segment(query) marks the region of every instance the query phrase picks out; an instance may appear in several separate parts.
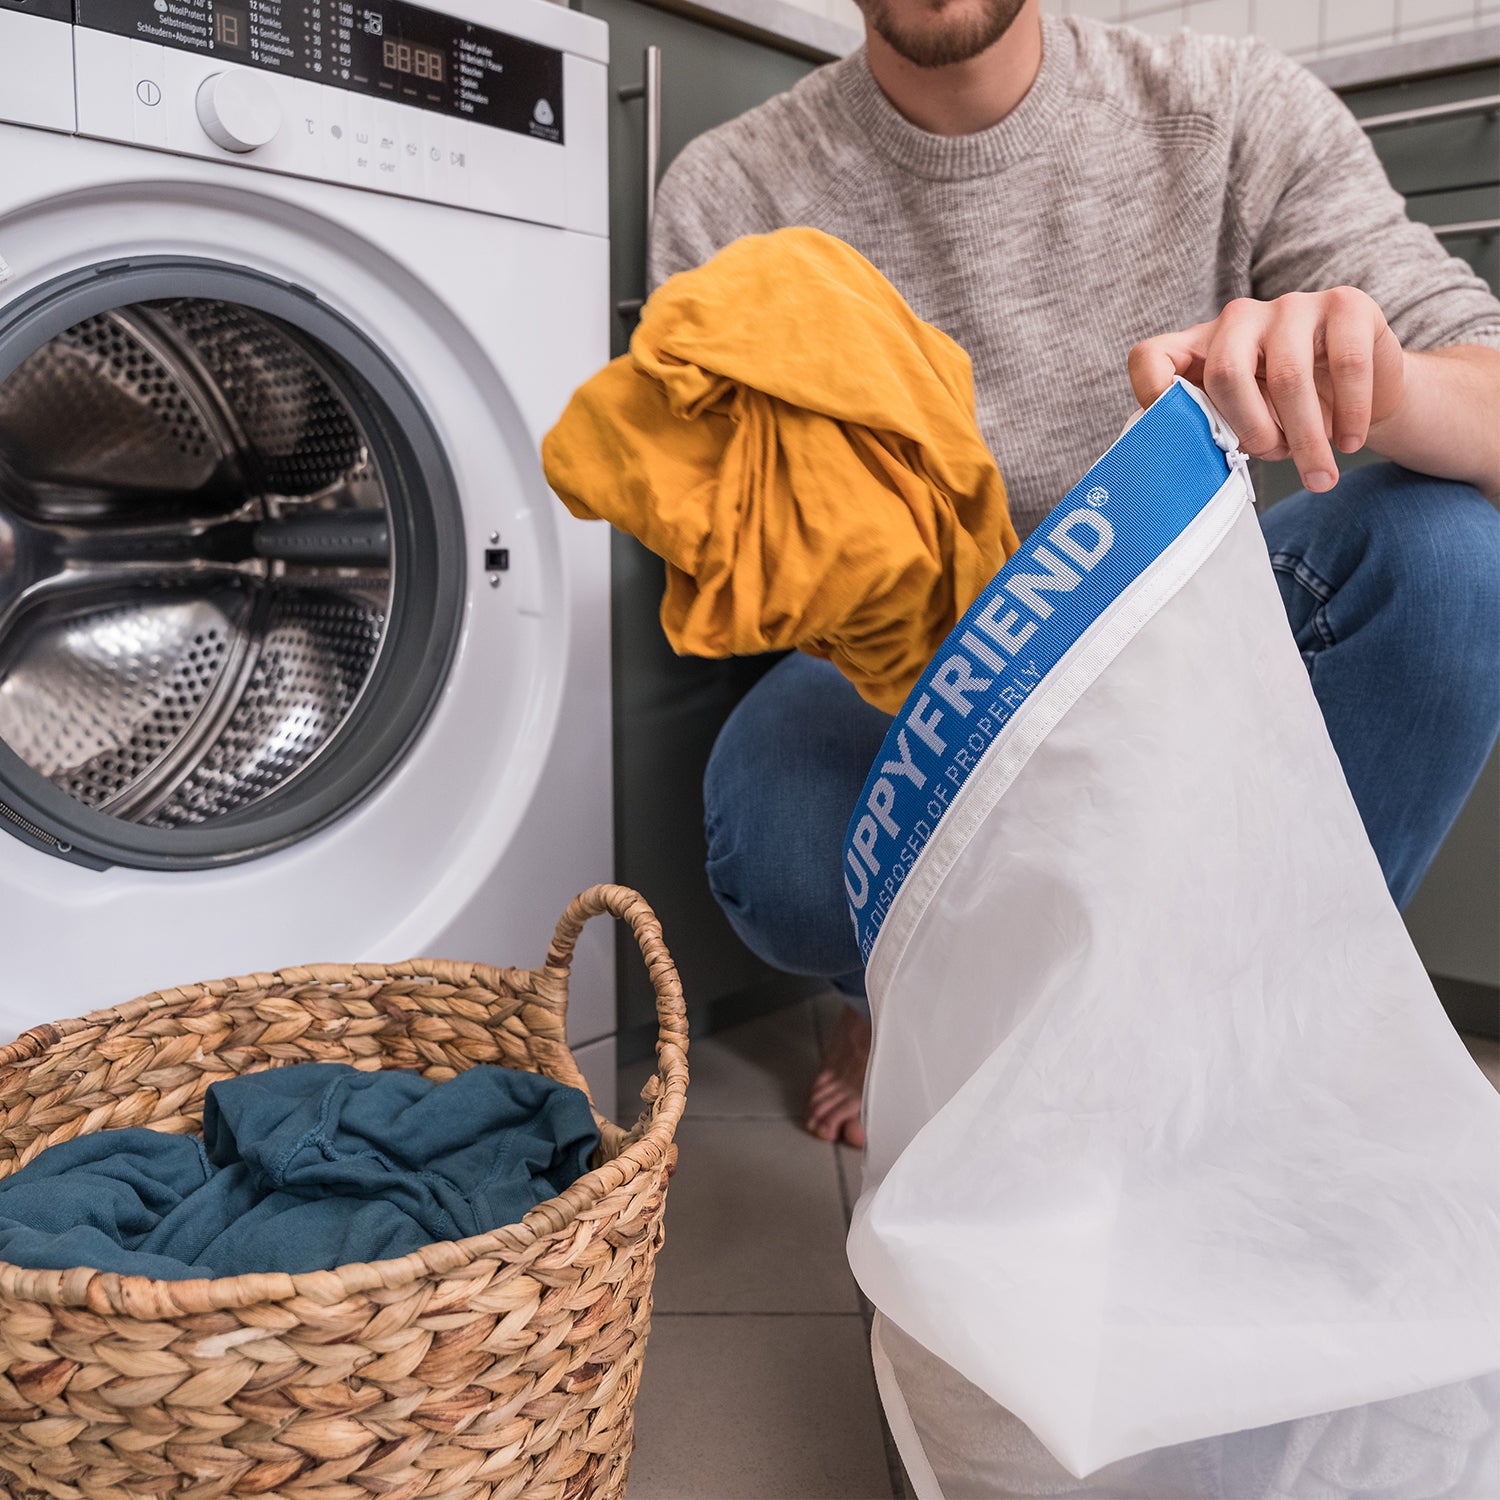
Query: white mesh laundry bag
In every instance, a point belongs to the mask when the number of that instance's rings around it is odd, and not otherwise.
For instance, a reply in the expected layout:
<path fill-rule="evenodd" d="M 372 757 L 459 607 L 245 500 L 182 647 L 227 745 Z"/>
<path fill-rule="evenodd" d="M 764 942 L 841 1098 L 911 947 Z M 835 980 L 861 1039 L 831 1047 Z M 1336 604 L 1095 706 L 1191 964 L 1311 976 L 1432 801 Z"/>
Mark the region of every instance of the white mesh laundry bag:
<path fill-rule="evenodd" d="M 1500 1101 L 1447 1021 L 1390 900 L 1286 623 L 1234 437 L 1198 391 L 1180 381 L 1135 422 L 1005 567 L 951 635 L 896 718 L 851 822 L 843 866 L 876 1024 L 864 1106 L 869 1150 L 848 1244 L 855 1275 L 878 1311 L 874 1356 L 889 1417 L 920 1496 L 1053 1494 L 1237 1500 L 1500 1496 L 1495 1438 L 1500 1339 Z"/>

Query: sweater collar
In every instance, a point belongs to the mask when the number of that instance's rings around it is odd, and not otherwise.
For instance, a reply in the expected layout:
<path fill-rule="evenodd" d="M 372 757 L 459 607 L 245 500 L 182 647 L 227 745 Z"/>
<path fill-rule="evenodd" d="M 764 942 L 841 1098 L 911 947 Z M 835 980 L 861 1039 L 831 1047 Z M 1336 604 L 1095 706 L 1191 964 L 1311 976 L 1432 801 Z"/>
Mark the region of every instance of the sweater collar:
<path fill-rule="evenodd" d="M 870 71 L 863 46 L 838 65 L 838 85 L 851 119 L 892 163 L 920 177 L 942 180 L 956 180 L 990 175 L 1035 152 L 1042 145 L 1066 97 L 1074 60 L 1075 43 L 1072 33 L 1063 20 L 1043 14 L 1043 55 L 1038 75 L 1024 98 L 1005 118 L 986 130 L 958 137 L 932 134 L 909 122 L 886 98 Z"/>

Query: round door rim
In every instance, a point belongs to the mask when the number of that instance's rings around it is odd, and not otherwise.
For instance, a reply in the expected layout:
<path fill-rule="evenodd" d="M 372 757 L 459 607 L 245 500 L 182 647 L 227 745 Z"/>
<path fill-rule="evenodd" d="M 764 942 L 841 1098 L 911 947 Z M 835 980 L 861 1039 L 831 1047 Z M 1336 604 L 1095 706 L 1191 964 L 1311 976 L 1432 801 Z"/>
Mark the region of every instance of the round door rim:
<path fill-rule="evenodd" d="M 209 825 L 162 829 L 130 824 L 87 807 L 48 781 L 0 741 L 0 827 L 33 847 L 97 869 L 117 865 L 149 870 L 194 870 L 235 864 L 283 849 L 336 822 L 372 793 L 405 758 L 437 704 L 457 650 L 465 603 L 462 511 L 452 471 L 436 432 L 413 389 L 370 337 L 303 287 L 243 266 L 192 256 L 157 255 L 111 260 L 62 274 L 0 308 L 0 382 L 44 343 L 85 318 L 133 303 L 169 299 L 206 299 L 244 306 L 275 319 L 337 376 L 340 393 L 354 405 L 393 485 L 392 542 L 396 582 L 384 643 L 356 703 L 322 754 L 278 791 Z"/>

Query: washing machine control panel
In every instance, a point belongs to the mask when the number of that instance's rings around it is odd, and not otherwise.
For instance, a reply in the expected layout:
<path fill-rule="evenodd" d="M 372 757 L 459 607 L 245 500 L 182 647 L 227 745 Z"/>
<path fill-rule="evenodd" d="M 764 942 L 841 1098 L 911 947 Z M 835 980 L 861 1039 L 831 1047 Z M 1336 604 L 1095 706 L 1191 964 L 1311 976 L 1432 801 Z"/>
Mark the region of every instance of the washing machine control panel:
<path fill-rule="evenodd" d="M 352 0 L 75 0 L 80 26 L 202 55 L 277 75 L 445 114 L 552 143 L 563 142 L 563 52 L 400 0 L 383 0 L 371 6 Z"/>
<path fill-rule="evenodd" d="M 567 227 L 606 233 L 604 36 L 588 31 L 584 54 L 395 0 L 73 0 L 78 133 Z M 539 1 L 459 0 L 469 9 L 549 35 L 588 19 Z"/>

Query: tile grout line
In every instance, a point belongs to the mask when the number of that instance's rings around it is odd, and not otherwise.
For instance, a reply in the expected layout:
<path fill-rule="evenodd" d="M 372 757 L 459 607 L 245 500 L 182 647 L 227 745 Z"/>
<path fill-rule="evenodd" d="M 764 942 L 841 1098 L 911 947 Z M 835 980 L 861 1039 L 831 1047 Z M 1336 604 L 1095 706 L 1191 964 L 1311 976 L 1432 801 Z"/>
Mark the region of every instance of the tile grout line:
<path fill-rule="evenodd" d="M 883 1403 L 874 1382 L 873 1368 L 870 1368 L 870 1379 L 881 1436 L 890 1490 L 893 1500 L 912 1500 L 913 1492 L 887 1421 Z M 851 1221 L 854 1202 L 843 1151 L 837 1141 L 828 1148 L 832 1150 L 846 1232 Z M 860 1318 L 865 1337 L 866 1361 L 868 1366 L 873 1307 L 856 1282 Z M 819 1022 L 819 1009 L 814 1005 L 811 1010 L 820 1056 L 827 1039 Z"/>
<path fill-rule="evenodd" d="M 685 1310 L 666 1311 L 652 1307 L 652 1321 L 669 1318 L 744 1318 L 749 1317 L 768 1318 L 861 1318 L 865 1315 L 859 1309 L 843 1311 L 835 1310 L 701 1310 L 697 1311 Z"/>
<path fill-rule="evenodd" d="M 737 1310 L 669 1311 L 653 1308 L 652 1321 L 672 1319 L 733 1318 L 780 1318 L 858 1319 L 863 1335 L 863 1365 L 880 1433 L 890 1500 L 912 1500 L 912 1493 L 892 1437 L 871 1369 L 869 1349 L 872 1308 L 855 1282 L 857 1306 L 854 1310 L 780 1311 Z M 801 1109 L 791 1100 L 782 1114 L 763 1111 L 695 1114 L 690 1105 L 682 1124 L 732 1122 L 790 1122 L 801 1127 Z M 823 1143 L 832 1154 L 836 1189 L 846 1234 L 853 1206 L 852 1183 L 845 1165 L 844 1154 L 838 1143 Z M 819 1060 L 829 1040 L 814 996 L 801 1003 Z"/>
<path fill-rule="evenodd" d="M 796 1113 L 763 1113 L 765 1112 L 694 1114 L 690 1110 L 683 1115 L 683 1121 L 702 1123 L 721 1121 L 753 1121 L 757 1120 L 801 1125 Z"/>
<path fill-rule="evenodd" d="M 883 1403 L 876 1387 L 875 1400 L 891 1493 L 894 1500 L 911 1500 L 912 1492 L 906 1472 L 887 1421 Z M 851 1222 L 854 1203 L 843 1150 L 836 1143 L 832 1145 L 846 1228 Z M 868 1350 L 872 1332 L 873 1306 L 856 1283 L 861 1318 Z M 871 1374 L 873 1385 L 873 1368 Z"/>

